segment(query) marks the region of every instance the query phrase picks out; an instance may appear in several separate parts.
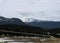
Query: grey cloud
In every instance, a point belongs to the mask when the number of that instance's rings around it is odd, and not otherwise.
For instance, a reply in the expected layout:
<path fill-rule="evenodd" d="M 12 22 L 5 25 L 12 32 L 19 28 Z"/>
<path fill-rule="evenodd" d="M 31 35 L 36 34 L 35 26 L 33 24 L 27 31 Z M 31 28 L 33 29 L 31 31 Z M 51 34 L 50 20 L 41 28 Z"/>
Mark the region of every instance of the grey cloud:
<path fill-rule="evenodd" d="M 34 18 L 46 20 L 57 20 L 57 17 L 60 22 L 59 16 L 60 18 L 60 0 L 0 0 L 0 11 L 1 15 L 5 16 L 6 17 L 16 17 L 20 18 L 20 16 L 24 16 Z M 17 11 L 17 9 L 21 9 L 19 10 L 23 9 L 27 9 L 26 10 L 22 11 Z"/>

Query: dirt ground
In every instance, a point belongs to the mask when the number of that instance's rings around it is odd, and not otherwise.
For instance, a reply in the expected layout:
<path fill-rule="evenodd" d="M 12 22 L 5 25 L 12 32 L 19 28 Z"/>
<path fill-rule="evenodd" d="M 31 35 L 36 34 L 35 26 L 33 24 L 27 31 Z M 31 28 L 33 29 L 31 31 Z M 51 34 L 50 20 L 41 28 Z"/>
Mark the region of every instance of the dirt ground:
<path fill-rule="evenodd" d="M 46 38 L 36 37 L 23 37 L 19 36 L 16 36 L 12 37 L 2 37 L 6 40 L 6 39 L 9 40 L 15 40 L 13 41 L 5 41 L 4 43 L 60 43 L 60 38 L 56 38 L 52 36 L 50 38 Z"/>

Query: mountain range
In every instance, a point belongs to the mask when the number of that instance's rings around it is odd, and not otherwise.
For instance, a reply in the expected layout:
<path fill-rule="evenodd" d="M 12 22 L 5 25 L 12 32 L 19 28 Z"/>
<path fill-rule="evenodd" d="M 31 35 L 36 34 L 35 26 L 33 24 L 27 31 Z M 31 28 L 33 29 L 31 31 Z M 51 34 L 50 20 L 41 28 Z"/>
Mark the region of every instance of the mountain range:
<path fill-rule="evenodd" d="M 33 26 L 45 28 L 51 29 L 54 28 L 60 28 L 60 21 L 46 21 L 35 19 L 29 18 L 31 19 L 27 19 L 28 22 L 24 22 L 27 24 L 31 26 Z"/>
<path fill-rule="evenodd" d="M 25 21 L 27 22 L 23 22 L 21 19 L 17 18 L 7 18 L 0 16 L 0 23 L 1 25 L 5 24 L 9 24 L 22 25 L 26 25 L 38 27 L 47 28 L 51 28 L 49 29 L 54 28 L 60 28 L 60 21 L 46 21 L 35 19 L 29 18 Z"/>
<path fill-rule="evenodd" d="M 22 22 L 23 21 L 17 18 L 7 18 L 0 16 L 0 23 L 1 25 L 6 24 L 11 24 L 20 25 L 24 25 L 24 23 Z"/>

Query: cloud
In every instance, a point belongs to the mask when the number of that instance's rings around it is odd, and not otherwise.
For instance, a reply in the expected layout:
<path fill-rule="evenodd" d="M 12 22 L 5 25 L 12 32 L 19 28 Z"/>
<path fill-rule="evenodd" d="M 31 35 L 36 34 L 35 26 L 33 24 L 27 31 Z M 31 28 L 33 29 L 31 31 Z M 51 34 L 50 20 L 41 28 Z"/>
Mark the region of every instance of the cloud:
<path fill-rule="evenodd" d="M 45 20 L 59 20 L 60 21 L 59 17 L 60 19 L 60 11 L 59 13 L 60 9 L 60 0 L 0 0 L 0 15 L 7 17 L 14 17 L 21 18 L 21 16 L 25 17 L 24 16 L 29 18 L 32 17 L 30 18 L 35 18 Z M 23 18 L 22 17 L 22 19 L 23 19 Z"/>

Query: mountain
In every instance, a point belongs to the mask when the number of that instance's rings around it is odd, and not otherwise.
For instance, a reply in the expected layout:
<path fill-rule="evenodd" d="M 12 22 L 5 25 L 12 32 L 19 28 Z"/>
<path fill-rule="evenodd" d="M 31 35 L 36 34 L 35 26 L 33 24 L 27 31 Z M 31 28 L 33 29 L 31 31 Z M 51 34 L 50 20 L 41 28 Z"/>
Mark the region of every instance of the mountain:
<path fill-rule="evenodd" d="M 45 21 L 36 19 L 28 18 L 27 18 L 25 22 L 24 22 L 18 18 L 7 18 L 0 16 L 0 25 L 7 24 L 19 25 L 23 25 L 32 26 L 45 28 L 51 28 L 49 29 L 54 28 L 60 28 L 60 21 Z"/>
<path fill-rule="evenodd" d="M 1 25 L 6 24 L 11 24 L 20 25 L 24 25 L 26 23 L 21 22 L 23 21 L 17 18 L 7 18 L 0 16 L 0 23 Z"/>
<path fill-rule="evenodd" d="M 47 21 L 39 20 L 31 19 L 26 20 L 28 21 L 28 22 L 24 22 L 27 24 L 31 26 L 33 26 L 45 28 L 51 28 L 49 29 L 54 28 L 60 28 L 60 21 Z M 33 21 L 31 21 L 31 20 L 32 20 Z M 30 21 L 30 22 L 29 22 L 29 21 Z"/>

